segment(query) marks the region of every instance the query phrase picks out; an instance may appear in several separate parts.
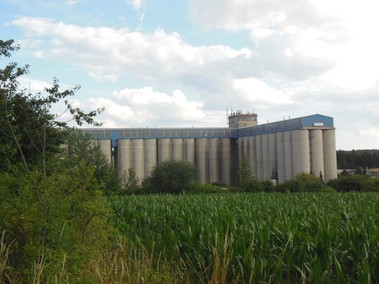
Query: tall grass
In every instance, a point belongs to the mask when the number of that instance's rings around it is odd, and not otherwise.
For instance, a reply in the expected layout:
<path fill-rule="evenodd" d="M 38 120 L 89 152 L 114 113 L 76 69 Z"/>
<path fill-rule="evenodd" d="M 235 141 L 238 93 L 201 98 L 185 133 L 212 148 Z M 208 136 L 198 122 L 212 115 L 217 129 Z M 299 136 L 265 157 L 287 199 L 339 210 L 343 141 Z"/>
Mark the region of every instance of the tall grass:
<path fill-rule="evenodd" d="M 250 282 L 324 282 L 328 283 L 343 282 L 379 282 L 379 276 L 379 210 L 379 194 L 359 194 L 355 193 L 343 194 L 334 193 L 314 194 L 260 194 L 180 196 L 130 196 L 109 200 L 116 213 L 115 224 L 132 246 L 140 245 L 150 252 L 152 261 L 159 259 L 160 264 L 167 264 L 171 271 L 184 282 L 231 283 Z"/>
<path fill-rule="evenodd" d="M 360 193 L 276 194 L 258 193 L 256 194 L 160 196 L 127 196 L 107 199 L 115 212 L 114 223 L 122 235 L 114 246 L 88 262 L 86 270 L 82 272 L 82 279 L 92 283 L 278 283 L 379 283 L 379 193 Z M 0 240 L 0 283 L 15 283 L 26 282 L 14 275 L 8 261 L 12 244 L 4 244 L 4 231 Z M 43 283 L 43 274 L 49 271 L 50 263 L 42 256 L 31 269 L 29 283 Z M 52 283 L 69 283 L 73 280 L 66 267 L 66 254 L 61 262 L 60 272 L 48 281 Z"/>
<path fill-rule="evenodd" d="M 10 245 L 5 244 L 5 231 L 3 231 L 0 240 L 0 284 L 9 282 L 13 281 L 10 274 L 11 270 L 8 264 L 9 253 Z"/>

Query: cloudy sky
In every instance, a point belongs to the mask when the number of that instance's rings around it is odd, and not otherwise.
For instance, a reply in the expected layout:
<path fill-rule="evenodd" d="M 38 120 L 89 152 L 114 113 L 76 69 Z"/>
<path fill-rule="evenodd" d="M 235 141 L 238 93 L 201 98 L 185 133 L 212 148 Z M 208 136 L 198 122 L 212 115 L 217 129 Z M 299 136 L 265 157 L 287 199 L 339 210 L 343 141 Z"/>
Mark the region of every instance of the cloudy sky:
<path fill-rule="evenodd" d="M 227 127 L 226 110 L 257 112 L 259 124 L 318 113 L 333 117 L 337 131 L 337 149 L 379 149 L 379 16 L 379 2 L 375 0 L 348 1 L 344 0 L 101 0 L 0 0 L 0 38 L 4 40 L 12 38 L 22 47 L 11 59 L 21 64 L 30 64 L 30 72 L 21 82 L 36 92 L 52 83 L 54 77 L 58 78 L 62 86 L 68 88 L 78 84 L 82 88 L 71 101 L 87 111 L 103 106 L 107 109 L 98 119 L 106 127 Z"/>

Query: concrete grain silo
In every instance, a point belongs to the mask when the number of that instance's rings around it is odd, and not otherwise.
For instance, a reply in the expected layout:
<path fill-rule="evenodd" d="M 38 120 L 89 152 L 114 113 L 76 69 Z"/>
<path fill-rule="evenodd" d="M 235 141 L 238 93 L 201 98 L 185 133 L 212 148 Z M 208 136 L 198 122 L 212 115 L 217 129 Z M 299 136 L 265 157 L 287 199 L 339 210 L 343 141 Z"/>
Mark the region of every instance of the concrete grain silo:
<path fill-rule="evenodd" d="M 189 162 L 194 165 L 195 165 L 195 139 L 193 138 L 186 138 L 188 139 L 184 139 L 183 144 L 184 142 L 183 148 L 184 146 L 184 160 Z"/>
<path fill-rule="evenodd" d="M 107 139 L 103 140 L 99 140 L 98 142 L 101 150 L 105 157 L 107 162 L 110 164 L 111 164 L 112 160 L 112 150 L 111 141 L 110 139 Z"/>
<path fill-rule="evenodd" d="M 143 180 L 145 177 L 145 169 L 144 148 L 144 140 L 142 139 L 135 139 L 131 140 L 131 147 L 132 167 L 134 170 L 139 180 Z"/>
<path fill-rule="evenodd" d="M 171 140 L 170 138 L 166 138 L 164 139 L 158 139 L 158 162 L 162 162 L 168 160 L 170 160 L 170 148 L 171 150 L 170 144 Z"/>
<path fill-rule="evenodd" d="M 144 176 L 146 177 L 150 176 L 150 173 L 157 163 L 157 144 L 156 139 L 144 139 Z"/>
<path fill-rule="evenodd" d="M 246 155 L 253 173 L 258 180 L 266 180 L 277 179 L 277 182 L 281 183 L 292 178 L 299 173 L 311 173 L 317 177 L 322 176 L 326 182 L 337 177 L 335 130 L 332 118 L 318 114 L 259 125 L 255 114 L 243 114 L 239 112 L 230 115 L 229 128 L 196 128 L 102 129 L 81 129 L 99 143 L 101 150 L 109 163 L 113 164 L 120 177 L 131 168 L 135 171 L 138 178 L 142 180 L 150 174 L 153 167 L 158 163 L 168 160 L 181 160 L 188 161 L 198 168 L 200 183 L 216 183 L 235 184 L 237 180 L 238 168 L 242 155 Z"/>
<path fill-rule="evenodd" d="M 129 168 L 132 168 L 131 155 L 131 140 L 129 139 L 122 139 L 118 140 L 118 149 L 117 153 L 118 157 L 117 159 L 118 163 L 117 171 L 118 169 L 118 175 L 120 178 L 125 176 L 128 172 Z"/>

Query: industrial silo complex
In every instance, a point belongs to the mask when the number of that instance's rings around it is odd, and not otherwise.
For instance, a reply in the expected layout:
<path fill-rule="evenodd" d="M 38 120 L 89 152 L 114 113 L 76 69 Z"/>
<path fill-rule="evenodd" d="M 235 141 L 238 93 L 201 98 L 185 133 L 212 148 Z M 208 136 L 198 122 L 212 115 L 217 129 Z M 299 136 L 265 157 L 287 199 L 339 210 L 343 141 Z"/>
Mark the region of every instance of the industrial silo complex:
<path fill-rule="evenodd" d="M 85 133 L 90 134 L 93 139 L 98 141 L 103 152 L 109 161 L 116 169 L 120 177 L 127 173 L 129 168 L 133 168 L 140 181 L 148 176 L 155 165 L 161 161 L 170 160 L 184 160 L 193 163 L 198 169 L 200 183 L 223 183 L 229 185 L 236 184 L 239 162 L 244 154 L 247 157 L 253 172 L 258 180 L 276 180 L 279 184 L 290 179 L 300 173 L 310 173 L 327 181 L 337 177 L 335 131 L 333 118 L 318 114 L 270 123 L 257 125 L 257 115 L 238 112 L 229 115 L 229 128 L 126 128 L 104 129 L 81 129 Z"/>

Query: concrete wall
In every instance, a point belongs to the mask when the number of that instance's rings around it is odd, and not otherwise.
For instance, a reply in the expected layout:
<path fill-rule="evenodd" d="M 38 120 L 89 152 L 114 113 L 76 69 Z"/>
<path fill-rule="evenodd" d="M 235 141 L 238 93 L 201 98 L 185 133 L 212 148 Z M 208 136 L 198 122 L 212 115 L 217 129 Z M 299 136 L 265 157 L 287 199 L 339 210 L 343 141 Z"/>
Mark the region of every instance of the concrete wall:
<path fill-rule="evenodd" d="M 263 158 L 264 160 L 263 154 L 262 139 L 262 135 L 258 135 L 255 137 L 256 155 L 256 178 L 259 180 L 263 180 L 264 178 L 264 163 Z"/>
<path fill-rule="evenodd" d="M 171 159 L 173 160 L 182 161 L 183 159 L 183 151 L 184 153 L 183 144 L 183 140 L 178 138 L 179 139 L 171 139 Z"/>
<path fill-rule="evenodd" d="M 231 184 L 231 165 L 232 167 L 231 160 L 231 143 L 230 139 L 225 138 L 221 138 L 220 141 L 220 156 L 221 168 L 220 173 L 221 175 L 220 179 L 222 183 L 229 185 Z"/>
<path fill-rule="evenodd" d="M 278 132 L 280 133 L 276 133 L 277 151 L 277 165 L 278 179 L 278 183 L 281 183 L 285 181 L 286 180 L 285 171 L 285 156 L 284 137 L 284 133 L 282 132 Z"/>
<path fill-rule="evenodd" d="M 293 177 L 301 173 L 310 173 L 310 162 L 309 139 L 309 135 L 308 130 L 296 130 L 292 132 L 292 151 L 293 159 L 292 157 L 293 165 Z"/>
<path fill-rule="evenodd" d="M 118 141 L 117 156 L 118 154 L 117 161 L 117 167 L 118 177 L 124 177 L 128 172 L 129 168 L 132 168 L 131 157 L 131 140 L 129 139 L 120 139 Z"/>
<path fill-rule="evenodd" d="M 337 178 L 337 170 L 336 172 L 337 166 L 336 151 L 335 130 L 333 129 L 331 130 L 323 130 L 323 134 L 324 164 L 324 172 L 325 170 L 324 179 L 326 181 L 330 181 L 328 180 L 333 179 Z"/>
<path fill-rule="evenodd" d="M 202 183 L 207 183 L 209 179 L 208 164 L 208 139 L 204 138 L 198 138 L 200 139 L 196 139 L 195 143 L 196 143 L 195 149 L 196 153 L 196 167 L 198 168 L 199 174 L 199 182 Z"/>
<path fill-rule="evenodd" d="M 292 178 L 293 176 L 293 165 L 292 146 L 292 137 L 291 132 L 288 131 L 283 133 L 284 137 L 284 158 L 285 166 L 284 168 L 285 180 L 288 180 Z"/>
<path fill-rule="evenodd" d="M 189 139 L 184 139 L 183 143 L 184 151 L 184 160 L 189 162 L 195 165 L 195 139 L 191 138 Z"/>
<path fill-rule="evenodd" d="M 271 133 L 268 138 L 269 146 L 269 163 L 270 179 L 277 178 L 278 166 L 277 160 L 278 162 L 277 153 L 277 146 L 276 135 L 275 133 Z"/>
<path fill-rule="evenodd" d="M 311 173 L 318 177 L 321 173 L 325 181 L 336 178 L 337 174 L 336 170 L 335 129 L 328 129 L 310 128 L 246 137 L 237 139 L 223 138 L 196 138 L 130 139 L 119 139 L 116 144 L 114 161 L 119 176 L 121 177 L 126 174 L 129 168 L 134 169 L 138 178 L 142 180 L 150 175 L 153 168 L 157 163 L 168 160 L 181 160 L 188 161 L 196 166 L 199 172 L 199 182 L 204 183 L 217 183 L 221 182 L 229 185 L 236 183 L 239 164 L 242 155 L 246 155 L 250 164 L 253 173 L 258 180 L 269 180 L 276 176 L 280 184 L 300 173 Z M 112 163 L 112 145 L 111 140 L 99 140 L 98 142 L 109 163 Z"/>
<path fill-rule="evenodd" d="M 171 139 L 158 139 L 158 162 L 162 162 L 168 160 L 170 160 L 170 150 L 171 146 L 170 145 Z"/>
<path fill-rule="evenodd" d="M 112 163 L 112 151 L 111 140 L 99 140 L 98 143 L 100 147 L 100 149 L 105 156 L 107 162 L 110 164 Z"/>
<path fill-rule="evenodd" d="M 208 148 L 209 174 L 209 182 L 211 183 L 215 183 L 220 182 L 220 171 L 219 169 L 221 165 L 220 166 L 220 161 L 221 161 L 219 153 L 220 149 L 219 144 L 219 139 L 217 138 L 210 138 L 212 139 L 208 139 Z"/>
<path fill-rule="evenodd" d="M 148 177 L 153 169 L 157 163 L 157 143 L 156 139 L 144 139 L 144 177 Z"/>
<path fill-rule="evenodd" d="M 254 136 L 248 138 L 249 144 L 249 154 L 248 158 L 252 172 L 255 177 L 257 176 L 257 162 L 255 138 Z"/>
<path fill-rule="evenodd" d="M 145 170 L 144 161 L 145 163 L 144 154 L 144 143 L 143 139 L 135 139 L 131 140 L 131 163 L 132 167 L 135 171 L 137 178 L 142 181 L 145 177 Z"/>
<path fill-rule="evenodd" d="M 311 173 L 316 176 L 320 176 L 320 172 L 323 177 L 324 175 L 324 170 L 323 141 L 323 137 L 322 130 L 318 129 L 314 129 L 316 130 L 309 130 L 310 147 L 311 169 Z"/>

